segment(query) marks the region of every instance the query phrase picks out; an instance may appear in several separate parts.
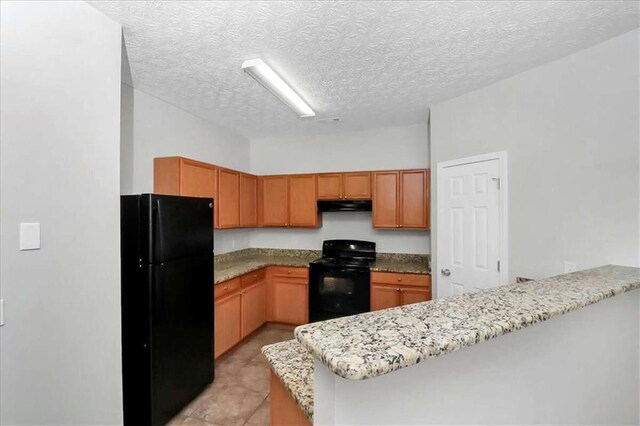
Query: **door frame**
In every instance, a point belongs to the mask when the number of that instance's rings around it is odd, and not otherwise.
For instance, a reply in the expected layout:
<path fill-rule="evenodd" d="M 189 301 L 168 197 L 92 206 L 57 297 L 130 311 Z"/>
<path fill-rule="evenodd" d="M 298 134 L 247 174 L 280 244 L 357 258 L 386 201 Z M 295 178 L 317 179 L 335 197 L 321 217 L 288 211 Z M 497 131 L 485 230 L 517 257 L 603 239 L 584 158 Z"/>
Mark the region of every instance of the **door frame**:
<path fill-rule="evenodd" d="M 442 211 L 443 188 L 441 183 L 441 179 L 444 169 L 464 165 L 494 160 L 498 160 L 499 164 L 499 177 L 500 181 L 499 202 L 499 209 L 500 213 L 499 224 L 499 250 L 500 270 L 499 272 L 500 286 L 508 284 L 509 278 L 509 221 L 508 196 L 509 192 L 508 179 L 508 158 L 507 151 L 498 151 L 500 152 L 489 153 L 447 161 L 437 163 L 436 180 L 437 191 L 436 204 L 436 246 L 434 268 L 432 273 L 437 291 L 437 297 L 440 298 L 440 279 L 438 253 L 440 252 L 442 241 L 441 237 L 442 233 Z"/>

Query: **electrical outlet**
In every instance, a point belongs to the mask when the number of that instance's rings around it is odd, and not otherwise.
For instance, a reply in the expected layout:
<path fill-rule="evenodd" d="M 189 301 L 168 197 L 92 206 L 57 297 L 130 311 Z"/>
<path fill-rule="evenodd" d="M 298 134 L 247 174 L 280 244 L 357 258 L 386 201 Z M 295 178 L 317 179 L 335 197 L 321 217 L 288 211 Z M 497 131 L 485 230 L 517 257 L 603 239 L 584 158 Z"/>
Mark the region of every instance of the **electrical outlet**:
<path fill-rule="evenodd" d="M 564 264 L 564 273 L 569 273 L 576 272 L 577 270 L 577 266 L 575 262 L 569 261 L 565 261 Z"/>

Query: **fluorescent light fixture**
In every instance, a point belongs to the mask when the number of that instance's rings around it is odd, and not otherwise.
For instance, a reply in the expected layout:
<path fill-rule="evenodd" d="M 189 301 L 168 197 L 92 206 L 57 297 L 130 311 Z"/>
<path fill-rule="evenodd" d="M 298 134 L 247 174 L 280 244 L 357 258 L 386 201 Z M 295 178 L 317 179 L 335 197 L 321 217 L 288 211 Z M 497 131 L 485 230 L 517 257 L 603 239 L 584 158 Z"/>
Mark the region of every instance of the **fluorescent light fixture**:
<path fill-rule="evenodd" d="M 315 116 L 315 112 L 310 107 L 290 86 L 267 65 L 260 58 L 244 61 L 242 65 L 242 69 L 292 109 L 301 117 L 311 117 Z"/>

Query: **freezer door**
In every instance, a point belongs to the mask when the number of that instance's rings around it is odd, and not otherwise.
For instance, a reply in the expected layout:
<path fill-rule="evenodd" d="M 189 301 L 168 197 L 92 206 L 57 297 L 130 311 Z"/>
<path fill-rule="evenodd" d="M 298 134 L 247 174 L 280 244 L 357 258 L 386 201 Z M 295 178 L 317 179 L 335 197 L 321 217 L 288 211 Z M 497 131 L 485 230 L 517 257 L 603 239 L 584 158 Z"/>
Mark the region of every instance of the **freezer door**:
<path fill-rule="evenodd" d="M 162 263 L 175 259 L 208 253 L 211 257 L 213 254 L 213 198 L 203 198 L 154 195 L 148 195 L 147 200 L 146 213 L 150 220 L 148 255 L 149 263 Z"/>
<path fill-rule="evenodd" d="M 209 254 L 199 256 L 174 260 L 158 265 L 153 265 L 154 277 L 152 292 L 152 361 L 153 405 L 152 424 L 165 424 L 197 396 L 214 379 L 213 339 L 214 335 L 213 288 L 213 257 Z"/>

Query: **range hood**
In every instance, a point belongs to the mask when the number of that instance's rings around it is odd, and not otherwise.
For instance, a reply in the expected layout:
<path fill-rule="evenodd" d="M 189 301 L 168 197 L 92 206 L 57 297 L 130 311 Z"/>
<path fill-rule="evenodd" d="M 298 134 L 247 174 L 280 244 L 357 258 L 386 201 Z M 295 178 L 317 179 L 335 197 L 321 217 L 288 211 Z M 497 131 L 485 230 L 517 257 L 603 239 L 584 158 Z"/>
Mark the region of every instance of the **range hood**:
<path fill-rule="evenodd" d="M 359 211 L 372 211 L 372 200 L 347 200 L 325 201 L 317 201 L 318 210 L 321 212 L 336 212 Z"/>

